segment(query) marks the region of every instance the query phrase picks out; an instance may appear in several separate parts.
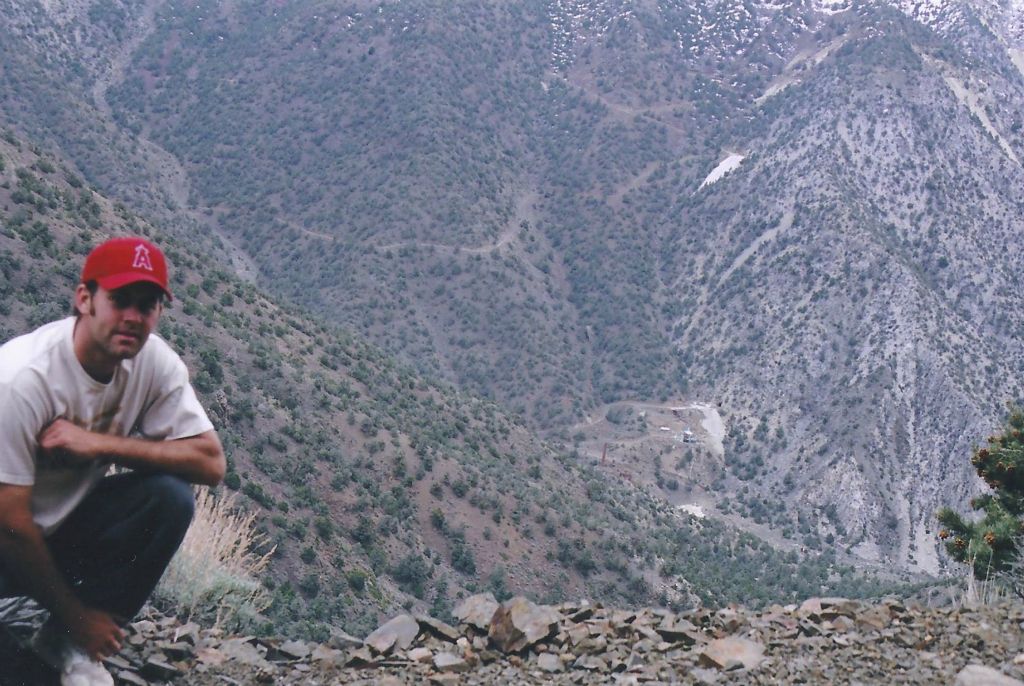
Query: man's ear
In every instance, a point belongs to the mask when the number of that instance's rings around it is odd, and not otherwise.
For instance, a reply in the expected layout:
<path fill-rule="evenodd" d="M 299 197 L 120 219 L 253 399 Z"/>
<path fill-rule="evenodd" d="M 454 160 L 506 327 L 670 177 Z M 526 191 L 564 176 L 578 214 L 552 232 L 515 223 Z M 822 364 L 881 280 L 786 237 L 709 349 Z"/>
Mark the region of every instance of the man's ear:
<path fill-rule="evenodd" d="M 74 307 L 79 315 L 85 315 L 89 313 L 90 309 L 90 303 L 93 296 L 88 289 L 85 284 L 79 284 L 76 289 L 74 296 Z"/>

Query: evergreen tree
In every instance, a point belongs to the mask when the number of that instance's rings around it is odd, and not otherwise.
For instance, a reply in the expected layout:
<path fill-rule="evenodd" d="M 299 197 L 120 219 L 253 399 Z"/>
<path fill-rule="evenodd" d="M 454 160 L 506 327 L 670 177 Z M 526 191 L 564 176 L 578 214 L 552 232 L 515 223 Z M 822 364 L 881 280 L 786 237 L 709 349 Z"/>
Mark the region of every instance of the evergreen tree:
<path fill-rule="evenodd" d="M 951 556 L 958 561 L 972 565 L 975 576 L 982 579 L 1010 569 L 1017 557 L 1016 541 L 1024 530 L 1024 414 L 1020 408 L 1012 408 L 1003 433 L 988 438 L 988 445 L 976 450 L 971 460 L 979 475 L 991 487 L 991 492 L 973 499 L 970 504 L 974 510 L 984 512 L 984 517 L 974 522 L 966 520 L 953 510 L 946 508 L 939 512 L 938 518 L 943 527 L 939 534 Z"/>

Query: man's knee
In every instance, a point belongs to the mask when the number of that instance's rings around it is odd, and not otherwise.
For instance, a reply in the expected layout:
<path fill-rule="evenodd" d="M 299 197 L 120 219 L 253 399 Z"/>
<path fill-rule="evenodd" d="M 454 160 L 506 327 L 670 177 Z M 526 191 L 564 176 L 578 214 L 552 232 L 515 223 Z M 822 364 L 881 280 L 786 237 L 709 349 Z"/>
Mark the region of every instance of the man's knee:
<path fill-rule="evenodd" d="M 195 510 L 195 500 L 192 485 L 180 478 L 172 475 L 161 474 L 151 476 L 147 481 L 147 489 L 161 517 L 179 524 L 185 528 L 190 524 Z"/>

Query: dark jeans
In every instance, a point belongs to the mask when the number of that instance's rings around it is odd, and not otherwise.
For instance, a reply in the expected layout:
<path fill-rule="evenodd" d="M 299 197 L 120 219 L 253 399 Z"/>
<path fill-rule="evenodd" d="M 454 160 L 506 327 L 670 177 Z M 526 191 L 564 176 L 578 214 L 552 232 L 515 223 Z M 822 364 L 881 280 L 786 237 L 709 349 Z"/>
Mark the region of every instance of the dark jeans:
<path fill-rule="evenodd" d="M 46 541 L 58 568 L 79 598 L 88 606 L 104 610 L 127 622 L 139 611 L 152 592 L 185 535 L 194 513 L 194 498 L 191 485 L 178 477 L 155 473 L 133 472 L 104 478 Z M 0 597 L 23 595 L 11 582 L 9 573 L 0 576 Z"/>

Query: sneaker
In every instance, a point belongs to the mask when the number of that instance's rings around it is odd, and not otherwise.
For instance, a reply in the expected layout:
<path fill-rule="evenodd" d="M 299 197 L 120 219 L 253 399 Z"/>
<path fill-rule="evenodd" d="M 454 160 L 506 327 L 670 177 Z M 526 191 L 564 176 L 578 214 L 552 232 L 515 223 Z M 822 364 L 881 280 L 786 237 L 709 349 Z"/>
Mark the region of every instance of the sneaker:
<path fill-rule="evenodd" d="M 113 678 L 102 664 L 93 660 L 84 652 L 71 642 L 67 635 L 55 622 L 46 621 L 31 640 L 30 647 L 44 662 L 60 673 L 62 686 L 114 686 Z"/>

